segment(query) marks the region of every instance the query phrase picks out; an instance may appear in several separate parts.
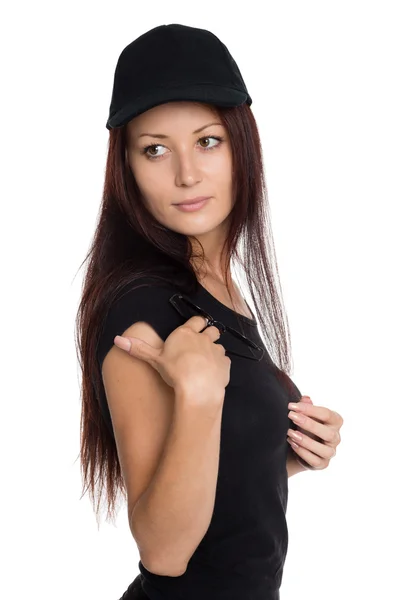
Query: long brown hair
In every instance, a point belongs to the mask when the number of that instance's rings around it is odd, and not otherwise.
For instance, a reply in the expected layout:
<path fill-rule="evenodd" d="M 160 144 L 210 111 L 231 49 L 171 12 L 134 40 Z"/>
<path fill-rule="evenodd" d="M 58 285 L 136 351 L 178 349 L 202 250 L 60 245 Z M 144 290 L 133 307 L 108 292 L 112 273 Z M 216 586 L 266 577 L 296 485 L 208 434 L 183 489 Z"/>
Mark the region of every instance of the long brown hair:
<path fill-rule="evenodd" d="M 126 126 L 110 130 L 103 194 L 98 221 L 90 249 L 82 264 L 87 263 L 81 298 L 76 319 L 76 329 L 78 337 L 78 359 L 82 374 L 81 396 L 82 400 L 80 460 L 84 487 L 82 495 L 88 490 L 93 504 L 97 495 L 96 514 L 98 518 L 103 490 L 106 490 L 107 518 L 114 520 L 117 492 L 121 491 L 126 499 L 126 491 L 121 471 L 115 441 L 101 416 L 98 400 L 102 383 L 102 375 L 96 357 L 96 348 L 107 311 L 122 288 L 142 275 L 156 274 L 157 278 L 163 279 L 163 267 L 174 268 L 184 291 L 192 290 L 197 278 L 190 259 L 194 257 L 194 250 L 187 237 L 165 227 L 154 218 L 146 207 L 126 157 L 127 133 Z M 227 130 L 231 142 L 233 164 L 232 181 L 233 206 L 223 253 L 227 258 L 223 271 L 227 279 L 230 261 L 237 261 L 243 269 L 259 322 L 259 330 L 274 363 L 285 380 L 291 374 L 291 357 L 290 334 L 282 298 L 271 225 L 259 133 L 252 111 L 247 104 L 232 108 L 213 106 Z M 201 263 L 205 257 L 199 241 Z M 165 276 L 170 283 L 170 273 Z"/>

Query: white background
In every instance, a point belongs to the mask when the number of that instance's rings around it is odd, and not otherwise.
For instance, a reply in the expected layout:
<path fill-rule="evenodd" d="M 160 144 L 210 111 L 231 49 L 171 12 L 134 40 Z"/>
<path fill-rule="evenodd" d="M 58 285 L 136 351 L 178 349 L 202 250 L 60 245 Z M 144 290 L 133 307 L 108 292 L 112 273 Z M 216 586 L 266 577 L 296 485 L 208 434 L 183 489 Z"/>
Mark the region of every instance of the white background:
<path fill-rule="evenodd" d="M 75 348 L 74 325 L 83 271 L 80 267 L 92 239 L 102 192 L 108 133 L 106 126 L 116 60 L 125 45 L 152 27 L 175 22 L 211 30 L 226 44 L 239 66 L 253 101 L 252 108 L 260 129 L 279 270 L 291 329 L 294 368 L 293 381 L 315 404 L 336 410 L 343 416 L 342 443 L 325 471 L 300 473 L 289 480 L 289 545 L 280 599 L 343 600 L 398 597 L 399 533 L 399 435 L 399 157 L 399 62 L 400 48 L 398 3 L 385 1 L 221 2 L 80 2 L 15 2 L 2 11 L 1 68 L 3 82 L 1 98 L 2 164 L 1 174 L 2 342 L 2 436 L 1 548 L 2 556 L 1 598 L 40 598 L 44 600 L 117 600 L 138 573 L 139 554 L 127 524 L 125 505 L 120 510 L 116 527 L 102 522 L 99 531 L 87 493 L 82 499 L 79 461 L 80 377 Z"/>

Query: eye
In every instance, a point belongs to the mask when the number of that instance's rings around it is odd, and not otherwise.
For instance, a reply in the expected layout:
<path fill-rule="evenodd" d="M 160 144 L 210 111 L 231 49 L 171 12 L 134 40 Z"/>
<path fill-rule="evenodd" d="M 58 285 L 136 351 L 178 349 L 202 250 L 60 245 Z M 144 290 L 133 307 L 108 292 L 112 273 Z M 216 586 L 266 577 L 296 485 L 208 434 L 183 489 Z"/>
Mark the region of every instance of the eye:
<path fill-rule="evenodd" d="M 150 160 L 154 160 L 160 158 L 164 154 L 149 154 L 149 150 L 160 148 L 165 146 L 159 144 L 154 144 L 143 147 L 141 154 L 143 154 Z M 217 136 L 206 136 L 199 139 L 198 142 L 201 142 L 205 140 L 210 140 L 214 139 L 214 140 L 218 141 L 218 144 L 211 146 L 205 146 L 207 147 L 202 146 L 202 149 L 206 151 L 210 151 L 220 146 L 220 145 L 224 140 L 224 138 Z"/>
<path fill-rule="evenodd" d="M 208 137 L 204 137 L 199 139 L 198 141 L 210 140 L 215 139 L 213 140 L 218 140 L 220 143 L 222 140 L 223 139 L 219 137 L 209 136 Z M 210 150 L 218 146 L 219 144 L 214 145 L 216 146 L 209 146 L 204 149 L 210 149 Z"/>

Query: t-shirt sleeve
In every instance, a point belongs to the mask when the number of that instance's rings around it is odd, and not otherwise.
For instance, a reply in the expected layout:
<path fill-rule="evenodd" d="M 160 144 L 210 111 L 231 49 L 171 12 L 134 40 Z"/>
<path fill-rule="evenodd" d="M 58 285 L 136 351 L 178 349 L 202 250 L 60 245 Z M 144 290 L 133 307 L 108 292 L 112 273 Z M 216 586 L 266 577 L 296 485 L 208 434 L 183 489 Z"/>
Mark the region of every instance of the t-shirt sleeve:
<path fill-rule="evenodd" d="M 112 304 L 105 318 L 96 351 L 96 356 L 100 371 L 105 357 L 114 344 L 115 335 L 122 335 L 124 331 L 136 322 L 143 321 L 151 325 L 161 338 L 165 341 L 172 332 L 185 321 L 169 301 L 174 294 L 180 292 L 173 285 L 169 286 L 168 283 L 151 283 L 144 279 L 140 279 L 120 293 L 117 300 Z M 101 412 L 109 428 L 111 427 L 111 420 L 103 384 L 101 385 L 99 401 Z"/>

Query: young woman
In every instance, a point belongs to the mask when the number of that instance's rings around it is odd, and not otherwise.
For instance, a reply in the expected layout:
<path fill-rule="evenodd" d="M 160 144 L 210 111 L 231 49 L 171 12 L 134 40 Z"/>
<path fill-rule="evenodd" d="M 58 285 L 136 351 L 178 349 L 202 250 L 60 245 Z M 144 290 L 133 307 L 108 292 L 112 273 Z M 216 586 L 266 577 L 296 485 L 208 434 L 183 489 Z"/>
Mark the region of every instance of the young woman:
<path fill-rule="evenodd" d="M 288 543 L 286 520 L 288 477 L 308 468 L 326 469 L 340 440 L 341 416 L 327 408 L 313 405 L 290 379 L 290 338 L 279 288 L 265 185 L 260 139 L 250 106 L 252 102 L 235 61 L 219 39 L 205 30 L 174 24 L 155 27 L 124 48 L 117 63 L 108 126 L 110 133 L 103 201 L 90 255 L 77 322 L 83 381 L 81 461 L 85 480 L 93 499 L 97 491 L 97 515 L 102 491 L 107 490 L 108 516 L 114 515 L 117 492 L 122 491 L 127 501 L 128 523 L 140 554 L 139 572 L 121 598 L 125 599 L 278 600 Z M 234 262 L 243 270 L 259 322 L 240 292 L 231 272 Z M 295 416 L 304 412 L 301 428 Z"/>

